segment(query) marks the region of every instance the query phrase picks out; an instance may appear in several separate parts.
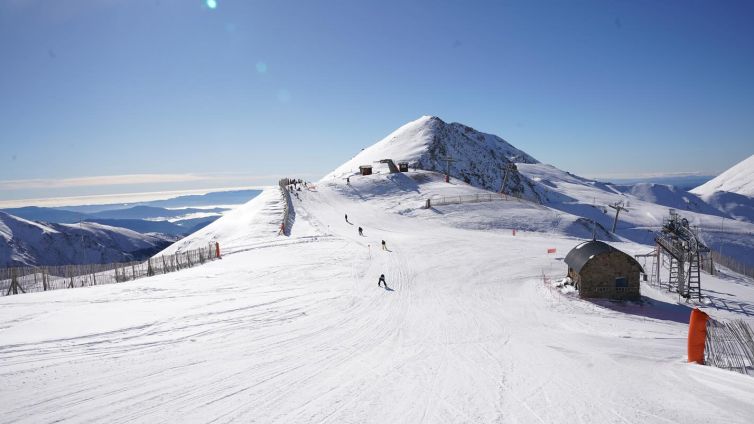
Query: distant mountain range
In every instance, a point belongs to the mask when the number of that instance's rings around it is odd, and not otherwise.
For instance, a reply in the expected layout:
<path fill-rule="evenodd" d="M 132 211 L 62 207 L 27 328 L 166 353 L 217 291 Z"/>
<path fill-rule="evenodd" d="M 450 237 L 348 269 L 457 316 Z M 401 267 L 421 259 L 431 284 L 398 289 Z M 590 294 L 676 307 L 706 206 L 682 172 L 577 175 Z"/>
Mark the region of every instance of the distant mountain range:
<path fill-rule="evenodd" d="M 98 223 L 84 222 L 77 224 L 51 224 L 35 222 L 0 212 L 0 266 L 39 265 L 57 265 L 123 262 L 147 258 L 175 241 L 175 237 L 158 234 L 143 234 L 123 228 L 109 226 Z"/>
<path fill-rule="evenodd" d="M 78 205 L 61 207 L 52 209 L 64 210 L 89 214 L 109 210 L 130 208 L 136 206 L 148 206 L 160 208 L 184 208 L 193 207 L 197 208 L 210 206 L 233 205 L 238 205 L 243 204 L 259 194 L 262 190 L 246 189 L 244 190 L 237 190 L 213 192 L 199 195 L 184 195 L 168 199 L 151 201 L 113 204 Z"/>
<path fill-rule="evenodd" d="M 675 187 L 678 189 L 688 191 L 713 179 L 715 176 L 701 175 L 685 175 L 683 176 L 661 176 L 653 177 L 631 178 L 621 178 L 599 179 L 602 181 L 608 181 L 615 184 L 622 185 L 651 184 L 658 185 L 670 185 Z"/>
<path fill-rule="evenodd" d="M 63 208 L 28 207 L 0 210 L 0 266 L 33 265 L 52 265 L 121 262 L 144 259 L 163 249 L 177 240 L 210 224 L 235 205 L 245 203 L 259 194 L 260 190 L 240 190 L 187 196 L 139 204 L 101 205 L 74 206 Z"/>
<path fill-rule="evenodd" d="M 260 190 L 241 190 L 235 191 L 211 193 L 200 195 L 181 196 L 171 199 L 132 204 L 72 206 L 63 208 L 31 207 L 12 208 L 0 210 L 8 214 L 28 220 L 49 223 L 76 223 L 84 221 L 101 223 L 112 226 L 126 228 L 142 233 L 151 233 L 156 232 L 176 236 L 183 236 L 211 223 L 229 209 L 229 205 L 242 204 L 259 194 Z"/>

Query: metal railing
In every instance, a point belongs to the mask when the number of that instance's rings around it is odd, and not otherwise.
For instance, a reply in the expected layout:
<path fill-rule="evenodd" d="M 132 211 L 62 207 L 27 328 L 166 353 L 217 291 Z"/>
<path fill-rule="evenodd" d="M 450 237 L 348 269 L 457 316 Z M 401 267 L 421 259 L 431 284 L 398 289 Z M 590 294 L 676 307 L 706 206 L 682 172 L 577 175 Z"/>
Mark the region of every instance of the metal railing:
<path fill-rule="evenodd" d="M 449 205 L 453 204 L 474 203 L 500 201 L 509 201 L 513 200 L 521 202 L 523 200 L 518 196 L 514 196 L 502 193 L 479 193 L 480 194 L 436 197 L 426 199 L 424 207 L 429 208 L 435 206 Z"/>
<path fill-rule="evenodd" d="M 754 266 L 749 265 L 738 261 L 730 257 L 726 256 L 717 251 L 712 250 L 709 254 L 715 264 L 721 265 L 739 274 L 754 278 Z"/>
<path fill-rule="evenodd" d="M 46 266 L 27 266 L 0 268 L 0 295 L 4 296 L 8 295 L 53 290 L 120 283 L 146 277 L 173 272 L 199 265 L 217 259 L 218 250 L 216 243 L 209 243 L 207 248 L 202 248 L 151 258 L 146 261 L 121 263 L 74 265 Z"/>

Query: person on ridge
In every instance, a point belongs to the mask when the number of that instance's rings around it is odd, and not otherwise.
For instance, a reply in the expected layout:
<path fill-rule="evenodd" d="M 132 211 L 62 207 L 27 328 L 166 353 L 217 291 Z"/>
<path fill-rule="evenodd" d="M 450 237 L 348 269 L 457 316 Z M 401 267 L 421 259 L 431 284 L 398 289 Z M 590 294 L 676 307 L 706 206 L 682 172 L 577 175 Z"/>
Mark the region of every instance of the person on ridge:
<path fill-rule="evenodd" d="M 387 284 L 386 283 L 384 274 L 381 274 L 378 281 L 378 287 L 381 287 L 381 284 L 384 284 L 384 287 L 387 288 Z"/>
<path fill-rule="evenodd" d="M 345 214 L 345 221 L 348 222 L 348 216 L 349 215 Z"/>
<path fill-rule="evenodd" d="M 363 231 L 362 227 L 358 227 L 358 232 L 360 236 L 363 236 Z"/>
<path fill-rule="evenodd" d="M 382 247 L 382 250 L 387 250 L 386 245 L 385 239 L 384 241 L 383 239 L 381 243 Z"/>

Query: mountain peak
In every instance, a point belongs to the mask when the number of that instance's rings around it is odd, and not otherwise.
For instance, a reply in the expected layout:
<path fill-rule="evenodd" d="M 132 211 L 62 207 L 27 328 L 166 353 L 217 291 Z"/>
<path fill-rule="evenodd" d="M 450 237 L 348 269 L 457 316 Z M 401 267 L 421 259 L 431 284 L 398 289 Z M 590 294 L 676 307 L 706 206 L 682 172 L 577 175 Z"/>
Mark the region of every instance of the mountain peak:
<path fill-rule="evenodd" d="M 446 158 L 451 158 L 450 175 L 472 185 L 494 191 L 499 191 L 503 183 L 503 169 L 513 163 L 539 163 L 536 159 L 497 136 L 478 131 L 471 127 L 458 123 L 447 123 L 438 117 L 430 115 L 425 115 L 400 127 L 378 142 L 364 149 L 354 157 L 323 178 L 323 180 L 343 179 L 349 176 L 357 174 L 360 166 L 367 165 L 381 167 L 380 160 L 391 159 L 395 162 L 408 162 L 411 168 L 445 173 L 447 167 Z M 522 177 L 514 170 L 507 182 L 509 192 L 532 193 Z"/>

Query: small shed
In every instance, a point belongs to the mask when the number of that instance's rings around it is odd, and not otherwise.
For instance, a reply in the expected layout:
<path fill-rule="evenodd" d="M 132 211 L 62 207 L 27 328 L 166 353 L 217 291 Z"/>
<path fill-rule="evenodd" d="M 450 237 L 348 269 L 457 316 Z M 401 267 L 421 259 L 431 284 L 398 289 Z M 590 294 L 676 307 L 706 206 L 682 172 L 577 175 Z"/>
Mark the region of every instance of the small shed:
<path fill-rule="evenodd" d="M 621 300 L 636 300 L 640 298 L 640 276 L 644 271 L 635 258 L 601 241 L 591 240 L 582 243 L 573 248 L 565 257 L 565 262 L 568 266 L 568 275 L 574 283 L 582 298 L 603 298 Z"/>
<path fill-rule="evenodd" d="M 408 162 L 399 162 L 398 165 L 399 171 L 402 172 L 408 172 L 409 170 L 409 166 Z"/>
<path fill-rule="evenodd" d="M 363 166 L 359 166 L 359 168 L 361 175 L 371 175 L 372 173 L 372 166 L 370 165 L 361 165 Z"/>

